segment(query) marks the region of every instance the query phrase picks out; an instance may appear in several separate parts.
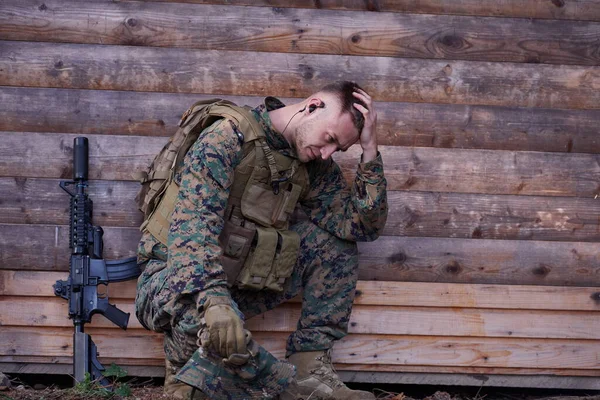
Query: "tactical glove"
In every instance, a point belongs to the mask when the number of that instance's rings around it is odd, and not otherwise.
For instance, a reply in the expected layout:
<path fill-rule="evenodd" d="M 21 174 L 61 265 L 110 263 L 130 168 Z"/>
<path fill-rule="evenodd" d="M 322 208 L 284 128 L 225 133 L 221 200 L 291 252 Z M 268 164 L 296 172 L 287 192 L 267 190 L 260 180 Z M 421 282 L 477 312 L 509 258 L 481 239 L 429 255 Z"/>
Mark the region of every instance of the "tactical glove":
<path fill-rule="evenodd" d="M 246 354 L 247 350 L 246 345 L 246 337 L 242 320 L 230 305 L 222 304 L 216 304 L 208 307 L 204 313 L 204 317 L 207 327 L 208 334 L 211 347 L 223 357 L 228 359 L 231 355 L 238 354 Z"/>

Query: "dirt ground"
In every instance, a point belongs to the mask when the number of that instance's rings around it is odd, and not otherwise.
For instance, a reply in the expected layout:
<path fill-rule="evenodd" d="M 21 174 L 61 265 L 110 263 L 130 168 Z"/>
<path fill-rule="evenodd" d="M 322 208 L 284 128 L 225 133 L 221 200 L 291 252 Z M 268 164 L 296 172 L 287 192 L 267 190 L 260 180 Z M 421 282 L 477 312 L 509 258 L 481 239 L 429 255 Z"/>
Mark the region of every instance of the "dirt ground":
<path fill-rule="evenodd" d="M 41 390 L 37 390 L 30 388 L 24 388 L 0 392 L 0 400 L 77 400 L 81 399 L 88 400 L 104 400 L 108 397 L 91 396 L 73 393 L 71 390 L 65 389 L 46 388 Z M 426 400 L 503 400 L 531 399 L 542 400 L 600 400 L 600 396 L 575 396 L 531 397 L 524 397 L 506 394 L 502 394 L 494 396 L 480 395 L 476 397 L 472 397 L 440 391 L 421 399 Z M 173 400 L 173 398 L 162 393 L 162 387 L 152 386 L 146 387 L 134 388 L 131 396 L 124 397 L 118 396 L 113 396 L 111 400 Z M 381 400 L 419 400 L 401 393 L 394 393 L 374 390 L 374 394 Z"/>
<path fill-rule="evenodd" d="M 492 388 L 462 388 L 456 387 L 439 390 L 435 387 L 393 386 L 382 389 L 376 385 L 366 387 L 362 385 L 360 389 L 372 391 L 378 399 L 387 400 L 600 400 L 600 393 L 596 392 L 571 391 L 567 392 L 544 390 L 527 390 Z M 161 381 L 128 381 L 126 389 L 131 390 L 130 395 L 95 393 L 91 390 L 77 390 L 73 388 L 66 388 L 64 378 L 58 387 L 46 381 L 42 383 L 36 383 L 36 378 L 18 376 L 20 377 L 10 377 L 10 387 L 0 391 L 0 400 L 107 400 L 172 400 L 173 398 L 162 393 Z"/>

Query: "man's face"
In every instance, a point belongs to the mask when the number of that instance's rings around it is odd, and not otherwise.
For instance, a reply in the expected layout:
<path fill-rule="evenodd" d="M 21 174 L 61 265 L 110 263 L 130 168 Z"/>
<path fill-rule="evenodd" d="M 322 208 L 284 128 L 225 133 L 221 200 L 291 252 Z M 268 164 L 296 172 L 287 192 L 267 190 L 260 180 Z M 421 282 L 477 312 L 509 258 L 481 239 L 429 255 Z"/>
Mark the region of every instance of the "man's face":
<path fill-rule="evenodd" d="M 327 159 L 337 150 L 345 151 L 359 139 L 359 132 L 353 123 L 349 113 L 342 114 L 336 109 L 332 108 L 328 109 L 317 109 L 313 114 L 309 114 L 307 120 L 298 127 L 293 144 L 296 150 L 298 157 L 301 162 L 308 162 L 318 158 Z"/>

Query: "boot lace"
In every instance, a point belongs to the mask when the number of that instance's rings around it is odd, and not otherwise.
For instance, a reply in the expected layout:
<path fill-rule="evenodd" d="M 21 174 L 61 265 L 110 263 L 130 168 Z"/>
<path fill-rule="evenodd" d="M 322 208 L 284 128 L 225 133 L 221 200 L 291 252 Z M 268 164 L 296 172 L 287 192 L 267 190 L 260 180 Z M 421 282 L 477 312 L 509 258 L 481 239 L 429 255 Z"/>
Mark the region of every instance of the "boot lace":
<path fill-rule="evenodd" d="M 310 373 L 318 376 L 324 381 L 328 383 L 333 389 L 337 389 L 345 385 L 341 380 L 337 374 L 337 372 L 334 367 L 331 360 L 331 348 L 321 355 L 316 357 L 316 360 L 320 361 L 320 365 L 319 368 L 310 371 Z"/>

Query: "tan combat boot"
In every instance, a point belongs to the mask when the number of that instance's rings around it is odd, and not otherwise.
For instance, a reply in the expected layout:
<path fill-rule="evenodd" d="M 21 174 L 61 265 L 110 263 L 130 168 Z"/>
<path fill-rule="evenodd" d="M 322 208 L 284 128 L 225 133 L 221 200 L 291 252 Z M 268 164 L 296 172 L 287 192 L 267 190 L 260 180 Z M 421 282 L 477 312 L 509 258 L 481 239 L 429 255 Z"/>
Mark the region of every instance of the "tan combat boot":
<path fill-rule="evenodd" d="M 167 360 L 165 360 L 165 374 L 164 393 L 178 400 L 206 400 L 209 398 L 196 389 L 175 379 L 175 375 L 178 373 L 178 368 L 174 366 Z"/>
<path fill-rule="evenodd" d="M 350 389 L 342 382 L 336 373 L 331 362 L 330 350 L 321 350 L 323 351 L 303 352 L 293 353 L 287 360 L 297 367 L 297 372 L 296 378 L 298 385 L 300 394 L 311 399 L 332 400 L 374 400 L 375 396 L 369 392 Z"/>

